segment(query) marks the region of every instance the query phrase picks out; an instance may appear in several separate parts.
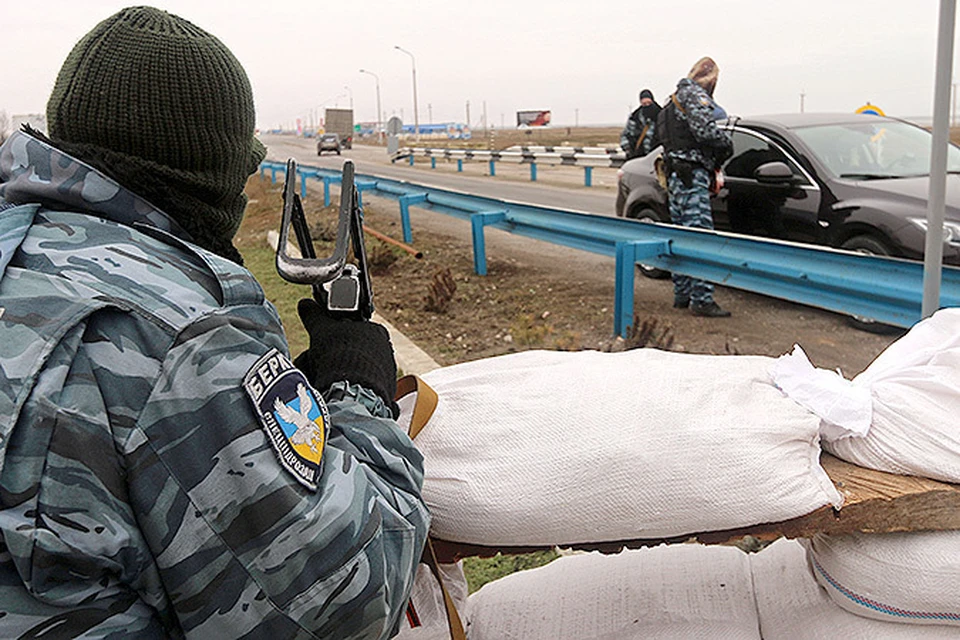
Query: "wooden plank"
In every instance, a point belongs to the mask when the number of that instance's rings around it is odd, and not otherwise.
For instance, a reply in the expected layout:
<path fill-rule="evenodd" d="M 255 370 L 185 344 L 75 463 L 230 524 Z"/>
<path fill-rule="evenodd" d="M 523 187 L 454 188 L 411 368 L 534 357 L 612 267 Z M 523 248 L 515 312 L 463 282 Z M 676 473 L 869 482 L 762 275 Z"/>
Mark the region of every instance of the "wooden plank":
<path fill-rule="evenodd" d="M 701 533 L 695 537 L 703 543 L 719 543 L 747 535 L 763 539 L 809 537 L 815 533 L 839 534 L 856 532 L 875 533 L 960 529 L 960 486 L 912 476 L 903 476 L 871 470 L 844 462 L 825 453 L 821 458 L 822 465 L 844 498 L 844 504 L 840 510 L 825 507 L 805 516 L 779 523 L 764 524 L 730 531 Z"/>
<path fill-rule="evenodd" d="M 821 464 L 844 498 L 844 506 L 838 510 L 828 506 L 801 517 L 778 523 L 767 523 L 731 530 L 698 533 L 671 539 L 644 539 L 572 545 L 573 548 L 615 553 L 623 549 L 695 540 L 707 544 L 720 544 L 749 535 L 762 540 L 772 540 L 780 537 L 795 538 L 809 537 L 816 533 L 840 534 L 858 532 L 875 533 L 944 530 L 960 530 L 960 486 L 919 477 L 903 476 L 871 470 L 844 462 L 828 454 L 822 454 Z M 439 560 L 445 563 L 472 556 L 489 557 L 498 553 L 509 554 L 529 553 L 547 548 L 533 546 L 497 547 L 464 544 L 434 539 L 434 544 Z"/>

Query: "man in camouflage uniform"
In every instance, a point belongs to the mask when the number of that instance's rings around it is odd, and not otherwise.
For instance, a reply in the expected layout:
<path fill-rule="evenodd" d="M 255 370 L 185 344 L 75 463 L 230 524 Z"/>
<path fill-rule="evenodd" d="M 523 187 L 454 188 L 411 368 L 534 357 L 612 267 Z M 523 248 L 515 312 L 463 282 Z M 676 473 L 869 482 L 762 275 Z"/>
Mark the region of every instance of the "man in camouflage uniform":
<path fill-rule="evenodd" d="M 687 78 L 680 79 L 675 93 L 662 111 L 658 119 L 658 141 L 664 148 L 670 216 L 673 223 L 687 227 L 713 229 L 710 193 L 716 171 L 732 153 L 732 141 L 730 135 L 718 127 L 715 120 L 718 111 L 722 112 L 712 98 L 718 76 L 718 67 L 711 58 L 705 57 L 696 63 Z M 707 317 L 726 317 L 731 313 L 723 309 L 713 300 L 714 284 L 674 272 L 674 308 L 690 308 L 692 314 Z"/>
<path fill-rule="evenodd" d="M 106 19 L 79 42 L 65 61 L 48 104 L 49 139 L 31 129 L 15 133 L 0 149 L 0 638 L 388 638 L 398 629 L 430 519 L 421 498 L 422 458 L 393 419 L 396 367 L 386 330 L 371 323 L 333 320 L 311 301 L 300 303 L 312 346 L 293 366 L 279 318 L 231 243 L 245 205 L 243 186 L 265 153 L 254 135 L 253 97 L 245 72 L 222 42 L 186 21 L 149 7 L 135 7 Z"/>
<path fill-rule="evenodd" d="M 655 146 L 655 134 L 657 117 L 660 111 L 660 107 L 655 101 L 652 92 L 648 89 L 644 89 L 639 93 L 640 106 L 631 113 L 620 136 L 620 146 L 626 154 L 627 159 L 644 156 L 650 153 Z"/>

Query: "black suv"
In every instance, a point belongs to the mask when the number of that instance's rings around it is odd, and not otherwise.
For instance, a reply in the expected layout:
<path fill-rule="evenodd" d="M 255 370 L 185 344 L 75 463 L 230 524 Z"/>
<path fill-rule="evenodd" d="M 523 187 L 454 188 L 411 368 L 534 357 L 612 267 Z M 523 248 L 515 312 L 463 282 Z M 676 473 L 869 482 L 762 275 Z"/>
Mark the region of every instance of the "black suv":
<path fill-rule="evenodd" d="M 720 124 L 733 134 L 734 154 L 724 165 L 725 185 L 711 201 L 715 226 L 718 230 L 823 245 L 874 254 L 921 259 L 924 251 L 932 135 L 927 130 L 902 120 L 862 114 L 792 114 L 733 119 Z M 617 216 L 669 223 L 666 195 L 654 174 L 654 162 L 661 152 L 660 148 L 646 156 L 626 162 L 618 174 Z M 948 175 L 943 255 L 945 264 L 960 265 L 960 175 Z M 960 149 L 951 143 L 948 153 L 948 173 L 960 174 Z M 664 277 L 664 272 L 645 267 L 644 273 L 652 277 Z"/>

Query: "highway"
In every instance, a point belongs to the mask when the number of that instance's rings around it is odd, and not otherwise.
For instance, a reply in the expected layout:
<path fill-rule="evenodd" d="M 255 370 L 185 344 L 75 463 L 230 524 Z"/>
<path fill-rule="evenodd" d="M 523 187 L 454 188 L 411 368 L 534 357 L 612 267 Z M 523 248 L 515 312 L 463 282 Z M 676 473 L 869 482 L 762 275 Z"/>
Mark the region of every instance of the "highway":
<path fill-rule="evenodd" d="M 615 193 L 615 169 L 594 169 L 594 187 L 583 187 L 583 169 L 579 167 L 558 167 L 538 166 L 542 178 L 536 183 L 529 181 L 529 166 L 506 163 L 497 163 L 497 175 L 493 177 L 478 175 L 487 171 L 486 163 L 464 163 L 464 173 L 456 173 L 454 164 L 431 171 L 428 160 L 420 159 L 415 169 L 404 162 L 390 163 L 384 147 L 356 145 L 350 150 L 343 150 L 341 157 L 327 152 L 319 158 L 316 154 L 316 140 L 291 136 L 263 135 L 261 139 L 268 149 L 268 159 L 283 162 L 292 157 L 302 164 L 338 170 L 345 159 L 352 159 L 359 173 L 371 174 L 495 198 L 602 215 L 614 215 Z"/>

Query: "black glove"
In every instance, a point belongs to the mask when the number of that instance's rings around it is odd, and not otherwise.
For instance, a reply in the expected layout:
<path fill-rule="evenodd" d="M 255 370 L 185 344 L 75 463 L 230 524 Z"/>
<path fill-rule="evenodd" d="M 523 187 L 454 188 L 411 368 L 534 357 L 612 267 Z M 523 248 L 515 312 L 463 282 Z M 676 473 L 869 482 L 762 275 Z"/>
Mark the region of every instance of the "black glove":
<path fill-rule="evenodd" d="M 397 417 L 399 411 L 395 403 L 397 370 L 393 349 L 387 330 L 374 322 L 332 318 L 314 299 L 306 298 L 298 302 L 298 313 L 310 337 L 310 347 L 296 358 L 295 364 L 319 392 L 325 393 L 333 383 L 345 380 L 351 383 L 360 385 L 376 393 Z"/>

